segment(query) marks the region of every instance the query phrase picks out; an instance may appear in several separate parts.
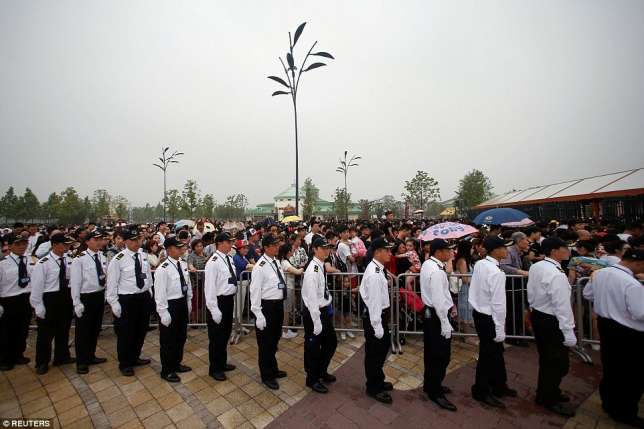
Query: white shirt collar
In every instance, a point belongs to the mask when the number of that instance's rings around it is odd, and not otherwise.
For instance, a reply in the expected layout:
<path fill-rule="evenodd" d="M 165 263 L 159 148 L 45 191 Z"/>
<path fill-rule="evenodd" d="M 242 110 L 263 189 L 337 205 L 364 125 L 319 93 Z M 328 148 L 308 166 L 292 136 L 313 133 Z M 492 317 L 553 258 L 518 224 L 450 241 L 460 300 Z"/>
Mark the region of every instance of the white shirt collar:
<path fill-rule="evenodd" d="M 95 252 L 91 251 L 88 247 L 86 250 L 87 254 L 88 254 L 92 257 L 96 254 L 98 254 L 98 252 Z"/>
<path fill-rule="evenodd" d="M 179 261 L 173 258 L 168 256 L 168 260 L 176 266 L 179 264 Z"/>
<path fill-rule="evenodd" d="M 379 262 L 375 259 L 372 259 L 372 260 L 376 266 L 382 269 L 384 269 L 384 265 Z"/>
<path fill-rule="evenodd" d="M 65 257 L 65 254 L 64 254 L 61 256 L 56 255 L 53 251 L 50 251 L 50 255 L 53 259 L 57 261 Z"/>
<path fill-rule="evenodd" d="M 275 259 L 264 253 L 263 256 L 269 263 L 273 263 L 275 260 Z"/>
<path fill-rule="evenodd" d="M 501 265 L 500 264 L 499 261 L 494 258 L 494 257 L 487 255 L 485 259 L 493 263 L 497 266 Z"/>
<path fill-rule="evenodd" d="M 18 255 L 12 252 L 10 252 L 10 256 L 15 260 L 18 260 L 19 261 L 21 257 L 21 255 Z M 22 256 L 24 256 L 23 254 Z"/>
<path fill-rule="evenodd" d="M 445 265 L 445 264 L 433 256 L 431 256 L 430 259 L 436 263 L 439 267 L 439 268 L 443 268 Z"/>
<path fill-rule="evenodd" d="M 545 257 L 544 260 L 554 264 L 559 268 L 561 268 L 561 264 L 555 260 L 549 257 Z"/>
<path fill-rule="evenodd" d="M 634 276 L 634 273 L 627 267 L 623 265 L 618 263 L 618 264 L 613 265 L 614 268 L 617 268 L 622 270 L 626 272 L 632 276 Z"/>
<path fill-rule="evenodd" d="M 313 261 L 319 265 L 323 265 L 323 262 L 316 257 L 314 255 L 313 260 Z"/>

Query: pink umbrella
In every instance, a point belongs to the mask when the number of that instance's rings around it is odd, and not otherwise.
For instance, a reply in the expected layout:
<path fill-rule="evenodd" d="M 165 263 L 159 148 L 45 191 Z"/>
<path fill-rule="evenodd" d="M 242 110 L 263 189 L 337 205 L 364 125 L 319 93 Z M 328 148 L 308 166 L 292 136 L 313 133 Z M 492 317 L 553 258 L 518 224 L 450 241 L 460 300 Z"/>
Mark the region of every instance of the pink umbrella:
<path fill-rule="evenodd" d="M 477 229 L 469 225 L 452 222 L 447 222 L 433 225 L 428 228 L 420 235 L 419 239 L 423 241 L 430 241 L 436 238 L 447 239 L 455 239 L 478 232 Z"/>

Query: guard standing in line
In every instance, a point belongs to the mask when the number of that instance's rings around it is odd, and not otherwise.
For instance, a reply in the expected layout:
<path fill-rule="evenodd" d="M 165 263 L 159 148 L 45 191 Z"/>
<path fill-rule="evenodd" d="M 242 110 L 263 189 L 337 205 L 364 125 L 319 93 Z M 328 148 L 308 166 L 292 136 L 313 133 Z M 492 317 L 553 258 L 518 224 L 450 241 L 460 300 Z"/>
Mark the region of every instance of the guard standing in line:
<path fill-rule="evenodd" d="M 216 250 L 205 266 L 205 276 L 204 287 L 207 312 L 207 320 L 209 343 L 209 375 L 220 382 L 227 379 L 225 372 L 235 370 L 235 366 L 227 362 L 227 346 L 232 330 L 234 300 L 237 289 L 237 279 L 231 258 L 229 254 L 231 250 L 231 236 L 227 233 L 220 233 L 215 238 Z"/>
<path fill-rule="evenodd" d="M 269 233 L 262 238 L 264 253 L 253 268 L 250 289 L 251 310 L 256 318 L 256 334 L 258 346 L 258 357 L 260 373 L 262 381 L 269 388 L 275 390 L 279 389 L 278 379 L 287 376 L 286 372 L 278 369 L 278 365 L 275 354 L 282 334 L 283 312 L 283 303 L 286 298 L 287 292 L 285 277 L 281 267 L 275 258 L 278 251 L 278 241 L 276 237 Z"/>
<path fill-rule="evenodd" d="M 124 376 L 134 376 L 134 366 L 148 365 L 151 359 L 142 359 L 140 355 L 148 329 L 151 310 L 153 305 L 151 288 L 152 282 L 150 267 L 145 254 L 140 250 L 140 236 L 136 227 L 131 227 L 122 231 L 126 246 L 124 250 L 116 254 L 108 266 L 106 293 L 106 300 L 111 307 L 114 318 L 114 328 L 117 335 L 117 352 L 119 363 L 119 369 Z"/>
<path fill-rule="evenodd" d="M 598 327 L 600 338 L 603 373 L 600 385 L 600 393 L 603 409 L 616 421 L 644 429 L 644 419 L 638 417 L 638 405 L 644 391 L 644 370 L 641 365 L 644 360 L 644 287 L 635 276 L 644 272 L 644 250 L 627 250 L 619 263 L 594 272 L 590 281 L 583 290 L 584 297 L 594 302 L 594 311 L 598 316 Z"/>
<path fill-rule="evenodd" d="M 449 283 L 444 263 L 453 258 L 453 248 L 444 239 L 435 239 L 430 242 L 431 257 L 422 264 L 420 274 L 421 297 L 425 306 L 423 327 L 424 333 L 424 385 L 423 389 L 427 396 L 440 407 L 450 411 L 456 411 L 457 407 L 444 396 L 452 391 L 447 387 L 442 385 L 451 356 L 451 338 L 452 328 L 449 317 L 456 317 L 456 310 L 449 289 Z"/>
<path fill-rule="evenodd" d="M 67 253 L 74 240 L 61 233 L 51 236 L 51 250 L 48 256 L 43 257 L 33 268 L 31 283 L 32 290 L 30 302 L 36 313 L 38 327 L 36 345 L 36 374 L 47 374 L 52 350 L 52 339 L 55 343 L 53 365 L 57 366 L 65 364 L 74 363 L 75 359 L 70 356 L 69 349 L 69 332 L 73 315 L 73 306 L 69 284 L 69 278 L 71 267 L 71 258 Z"/>
<path fill-rule="evenodd" d="M 337 346 L 337 338 L 333 323 L 332 299 L 327 287 L 324 261 L 328 258 L 330 245 L 324 238 L 317 237 L 312 241 L 311 248 L 314 256 L 308 265 L 304 273 L 301 294 L 304 305 L 303 310 L 303 322 L 305 331 L 304 360 L 305 369 L 307 374 L 306 385 L 316 392 L 321 393 L 328 393 L 328 388 L 320 382 L 331 383 L 336 381 L 336 377 L 328 373 L 328 368 Z"/>
<path fill-rule="evenodd" d="M 380 402 L 388 404 L 392 403 L 392 398 L 389 392 L 393 390 L 392 383 L 386 382 L 383 367 L 390 349 L 391 341 L 389 329 L 389 309 L 390 305 L 389 288 L 386 266 L 391 260 L 391 248 L 394 246 L 381 237 L 372 242 L 371 248 L 373 253 L 373 258 L 366 268 L 359 288 L 360 304 L 362 315 L 365 339 L 365 359 L 364 359 L 367 395 Z"/>
<path fill-rule="evenodd" d="M 80 253 L 72 262 L 71 266 L 70 281 L 71 293 L 76 317 L 75 338 L 77 373 L 86 375 L 89 371 L 89 365 L 104 363 L 106 359 L 95 355 L 98 337 L 101 329 L 104 311 L 107 259 L 101 251 L 103 244 L 103 235 L 97 229 L 85 235 L 86 250 Z"/>
<path fill-rule="evenodd" d="M 161 378 L 169 382 L 180 382 L 181 380 L 177 373 L 189 372 L 191 368 L 181 364 L 187 335 L 188 318 L 191 311 L 192 288 L 188 282 L 189 274 L 186 262 L 181 259 L 185 251 L 185 244 L 173 236 L 165 240 L 164 244 L 168 257 L 155 272 L 155 295 L 156 307 L 161 323 L 159 327 L 160 342 Z"/>
<path fill-rule="evenodd" d="M 536 403 L 563 416 L 572 417 L 575 411 L 564 403 L 569 401 L 569 397 L 562 393 L 559 387 L 562 380 L 569 370 L 569 347 L 575 346 L 577 342 L 574 330 L 575 325 L 571 304 L 571 287 L 560 262 L 569 259 L 570 252 L 565 241 L 554 237 L 548 237 L 541 244 L 542 251 L 546 258 L 530 267 L 527 286 L 528 301 L 531 309 L 531 321 L 539 355 L 539 370 Z"/>
<path fill-rule="evenodd" d="M 8 240 L 10 252 L 6 258 L 0 261 L 0 371 L 8 371 L 16 365 L 28 364 L 31 360 L 24 356 L 32 311 L 29 300 L 31 290 L 30 283 L 30 277 L 34 264 L 30 262 L 25 254 L 28 243 L 27 238 L 20 235 L 9 235 Z"/>
<path fill-rule="evenodd" d="M 517 397 L 517 392 L 507 386 L 507 376 L 503 354 L 504 352 L 506 305 L 505 283 L 506 275 L 499 267 L 500 261 L 507 257 L 507 243 L 497 235 L 484 238 L 483 245 L 487 252 L 487 256 L 475 264 L 469 290 L 469 303 L 473 309 L 473 319 L 479 339 L 479 357 L 477 363 L 475 384 L 471 388 L 473 398 L 490 406 L 504 408 L 504 404 L 496 398 L 503 397 Z"/>

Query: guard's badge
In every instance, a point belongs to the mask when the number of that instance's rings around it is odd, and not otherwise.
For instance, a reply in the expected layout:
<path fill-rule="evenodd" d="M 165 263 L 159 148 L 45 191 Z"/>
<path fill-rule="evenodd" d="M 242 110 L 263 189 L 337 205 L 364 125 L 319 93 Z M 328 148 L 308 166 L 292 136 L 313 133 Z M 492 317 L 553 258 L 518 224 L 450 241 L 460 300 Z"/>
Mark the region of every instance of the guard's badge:
<path fill-rule="evenodd" d="M 120 253 L 116 255 L 115 258 L 117 260 L 118 260 L 122 259 L 124 255 L 123 253 Z"/>
<path fill-rule="evenodd" d="M 319 268 L 316 264 L 314 267 L 314 272 L 317 272 L 315 273 L 319 272 Z"/>
<path fill-rule="evenodd" d="M 379 267 L 376 267 L 375 270 L 376 273 L 380 273 L 381 272 Z"/>
<path fill-rule="evenodd" d="M 166 268 L 169 264 L 168 262 L 164 262 L 162 265 L 162 268 Z"/>
<path fill-rule="evenodd" d="M 265 261 L 261 261 L 259 265 L 261 267 L 263 267 L 265 265 Z"/>
<path fill-rule="evenodd" d="M 48 257 L 45 257 L 41 259 L 40 262 L 41 263 L 43 263 L 47 261 L 48 259 Z"/>
<path fill-rule="evenodd" d="M 218 256 L 214 255 L 213 254 L 212 260 L 213 262 L 217 260 L 218 258 Z"/>
<path fill-rule="evenodd" d="M 28 264 L 32 266 L 33 266 L 36 264 L 32 262 L 33 263 Z"/>

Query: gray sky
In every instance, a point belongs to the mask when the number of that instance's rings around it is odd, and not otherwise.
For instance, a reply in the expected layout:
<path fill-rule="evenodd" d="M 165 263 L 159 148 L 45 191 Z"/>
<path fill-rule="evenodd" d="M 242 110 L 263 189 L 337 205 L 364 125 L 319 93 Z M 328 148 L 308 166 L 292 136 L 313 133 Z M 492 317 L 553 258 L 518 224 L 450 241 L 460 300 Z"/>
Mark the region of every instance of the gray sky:
<path fill-rule="evenodd" d="M 21 193 L 27 185 L 41 198 L 72 184 L 83 196 L 100 187 L 126 197 L 134 204 L 159 201 L 163 190 L 161 172 L 151 165 L 163 145 L 186 151 L 183 161 L 169 171 L 169 187 L 181 187 L 188 177 L 197 180 L 203 193 L 213 193 L 219 202 L 232 193 L 245 193 L 251 204 L 266 202 L 294 181 L 293 109 L 287 96 L 270 97 L 280 87 L 265 76 L 281 72 L 277 57 L 287 51 L 288 35 L 302 20 L 308 23 L 296 51 L 296 60 L 317 39 L 319 48 L 335 54 L 336 61 L 303 76 L 299 96 L 302 178 L 311 176 L 327 200 L 343 178 L 334 170 L 344 149 L 363 155 L 362 165 L 350 173 L 349 186 L 354 200 L 392 194 L 399 198 L 404 180 L 425 169 L 439 181 L 443 199 L 451 198 L 462 175 L 476 167 L 490 176 L 497 193 L 520 187 L 644 166 L 644 2 L 639 0 L 571 1 L 462 1 L 458 2 L 296 1 L 56 1 L 4 0 L 0 6 L 0 191 L 13 184 Z"/>

